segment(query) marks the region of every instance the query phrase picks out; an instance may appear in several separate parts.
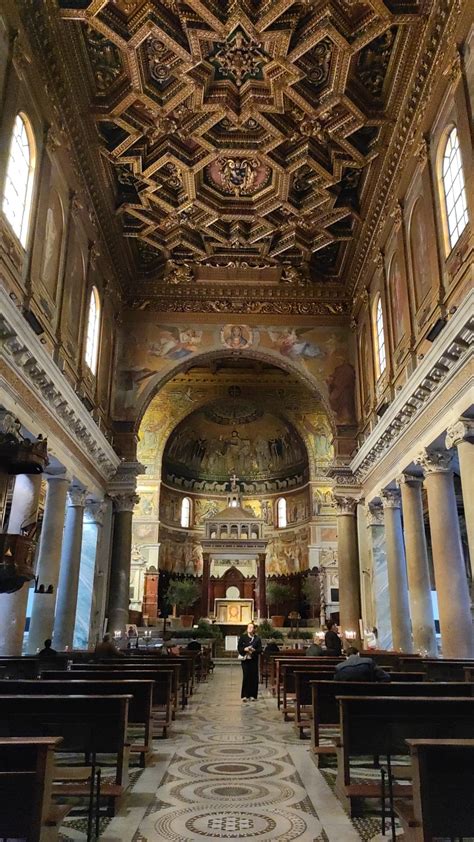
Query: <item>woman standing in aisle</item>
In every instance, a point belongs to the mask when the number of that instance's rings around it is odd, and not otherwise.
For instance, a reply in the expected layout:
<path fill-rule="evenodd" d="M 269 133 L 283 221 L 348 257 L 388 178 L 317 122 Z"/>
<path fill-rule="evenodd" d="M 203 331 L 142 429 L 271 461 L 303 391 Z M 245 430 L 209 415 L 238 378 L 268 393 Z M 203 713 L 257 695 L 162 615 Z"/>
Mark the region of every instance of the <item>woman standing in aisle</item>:
<path fill-rule="evenodd" d="M 259 656 L 262 651 L 262 645 L 260 637 L 255 633 L 255 626 L 252 622 L 247 625 L 247 632 L 241 635 L 238 642 L 238 651 L 242 666 L 242 670 L 243 676 L 242 681 L 241 698 L 243 702 L 257 699 L 258 693 L 259 671 Z"/>

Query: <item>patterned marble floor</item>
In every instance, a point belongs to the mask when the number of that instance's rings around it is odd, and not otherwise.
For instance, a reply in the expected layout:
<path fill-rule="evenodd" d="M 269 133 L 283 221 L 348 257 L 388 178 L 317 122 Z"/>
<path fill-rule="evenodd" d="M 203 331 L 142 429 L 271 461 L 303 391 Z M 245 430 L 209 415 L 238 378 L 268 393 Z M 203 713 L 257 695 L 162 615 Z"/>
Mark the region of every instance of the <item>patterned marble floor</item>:
<path fill-rule="evenodd" d="M 189 707 L 174 724 L 171 739 L 156 742 L 156 761 L 139 775 L 120 813 L 104 829 L 100 839 L 115 842 L 201 842 L 217 839 L 230 839 L 289 842 L 357 842 L 369 838 L 374 842 L 379 835 L 360 833 L 344 812 L 323 776 L 313 763 L 307 742 L 300 741 L 291 725 L 283 722 L 273 698 L 265 690 L 256 702 L 242 704 L 240 700 L 241 665 L 218 666 L 209 682 L 198 687 Z M 64 840 L 85 839 L 77 826 L 64 829 Z"/>

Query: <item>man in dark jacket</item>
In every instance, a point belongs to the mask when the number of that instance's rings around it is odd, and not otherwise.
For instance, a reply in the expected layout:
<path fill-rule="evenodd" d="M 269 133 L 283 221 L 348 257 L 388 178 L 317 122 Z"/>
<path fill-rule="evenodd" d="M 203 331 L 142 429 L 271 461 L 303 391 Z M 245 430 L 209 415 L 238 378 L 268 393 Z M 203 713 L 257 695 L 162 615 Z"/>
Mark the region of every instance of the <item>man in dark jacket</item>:
<path fill-rule="evenodd" d="M 349 647 L 346 651 L 347 659 L 336 666 L 335 671 L 334 680 L 339 681 L 357 681 L 380 682 L 387 682 L 391 680 L 389 674 L 379 667 L 371 658 L 361 657 L 358 650 L 354 647 Z"/>

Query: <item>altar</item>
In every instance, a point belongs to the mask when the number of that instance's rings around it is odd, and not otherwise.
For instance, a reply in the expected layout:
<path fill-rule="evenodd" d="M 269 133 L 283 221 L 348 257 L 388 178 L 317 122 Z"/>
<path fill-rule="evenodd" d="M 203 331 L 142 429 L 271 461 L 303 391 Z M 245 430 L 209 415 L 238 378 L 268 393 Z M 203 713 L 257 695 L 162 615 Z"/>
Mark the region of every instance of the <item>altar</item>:
<path fill-rule="evenodd" d="M 216 623 L 224 625 L 246 625 L 252 621 L 254 617 L 254 599 L 241 599 L 215 598 L 215 611 Z"/>

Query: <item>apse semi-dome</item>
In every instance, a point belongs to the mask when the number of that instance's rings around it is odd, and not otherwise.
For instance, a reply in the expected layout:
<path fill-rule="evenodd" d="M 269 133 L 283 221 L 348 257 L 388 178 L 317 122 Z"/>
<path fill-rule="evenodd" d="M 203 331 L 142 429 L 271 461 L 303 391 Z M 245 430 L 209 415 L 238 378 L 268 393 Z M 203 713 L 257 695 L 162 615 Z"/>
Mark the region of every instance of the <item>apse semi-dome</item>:
<path fill-rule="evenodd" d="M 249 486 L 248 490 L 257 491 L 271 490 L 265 483 L 286 488 L 289 482 L 293 488 L 307 480 L 308 464 L 306 449 L 300 436 L 287 420 L 266 411 L 251 400 L 218 400 L 201 408 L 190 415 L 175 429 L 166 446 L 164 456 L 164 480 L 183 488 L 208 491 L 213 484 L 215 491 L 225 491 L 231 474 L 235 472 L 241 481 Z"/>

